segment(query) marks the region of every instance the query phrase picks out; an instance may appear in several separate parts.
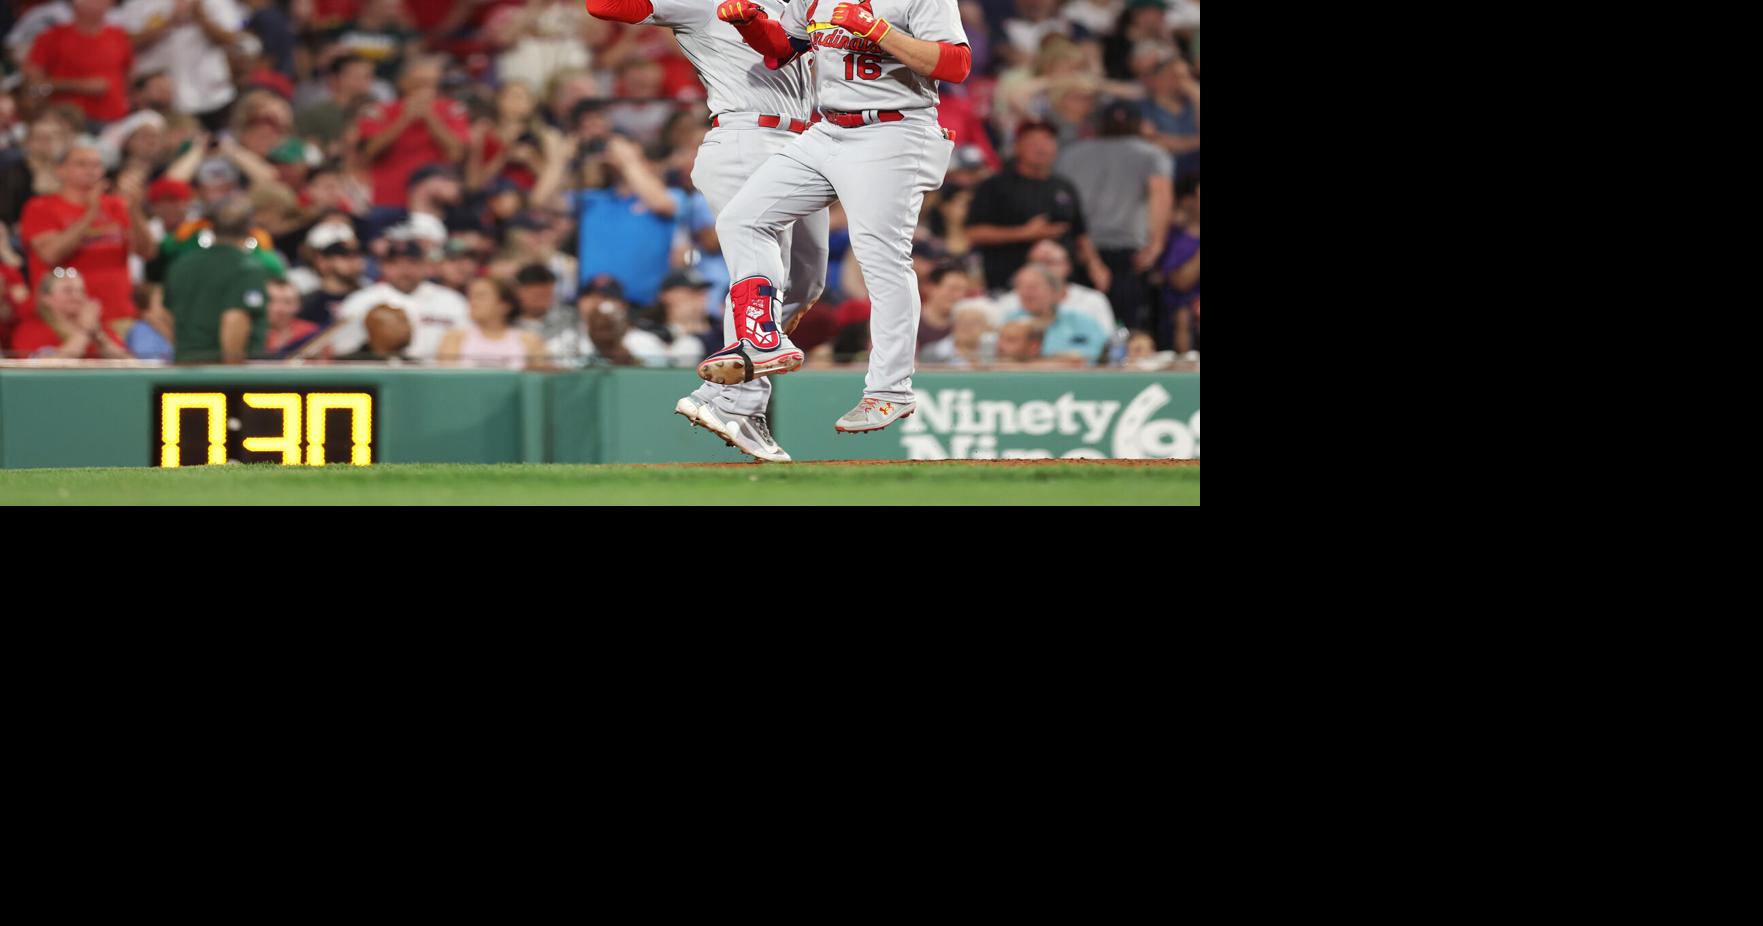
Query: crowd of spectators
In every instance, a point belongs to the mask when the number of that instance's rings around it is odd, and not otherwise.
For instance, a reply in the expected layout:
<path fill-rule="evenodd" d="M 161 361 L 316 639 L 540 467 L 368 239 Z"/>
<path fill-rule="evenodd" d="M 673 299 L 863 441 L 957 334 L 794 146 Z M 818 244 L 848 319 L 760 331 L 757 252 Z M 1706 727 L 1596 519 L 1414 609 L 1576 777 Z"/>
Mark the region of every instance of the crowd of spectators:
<path fill-rule="evenodd" d="M 13 358 L 430 362 L 532 368 L 609 364 L 689 367 L 723 344 L 721 314 L 728 281 L 709 208 L 690 176 L 710 116 L 701 84 L 666 29 L 598 21 L 571 0 L 23 0 L 0 11 L 5 44 L 0 91 L 0 355 Z M 942 189 L 926 198 L 912 246 L 924 304 L 918 348 L 924 365 L 1138 366 L 1198 357 L 1200 334 L 1199 0 L 963 0 L 958 6 L 973 48 L 973 76 L 942 88 L 941 119 L 958 144 Z M 792 334 L 813 362 L 862 362 L 868 347 L 866 290 L 835 203 L 827 293 Z"/>

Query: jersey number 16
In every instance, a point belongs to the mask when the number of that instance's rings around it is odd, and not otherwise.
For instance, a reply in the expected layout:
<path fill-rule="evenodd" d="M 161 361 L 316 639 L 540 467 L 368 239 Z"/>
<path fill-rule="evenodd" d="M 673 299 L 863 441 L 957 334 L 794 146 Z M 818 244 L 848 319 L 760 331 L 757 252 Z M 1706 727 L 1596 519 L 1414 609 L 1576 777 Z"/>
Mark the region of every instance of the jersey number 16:
<path fill-rule="evenodd" d="M 883 73 L 879 58 L 867 55 L 859 56 L 853 53 L 844 56 L 845 70 L 845 80 L 851 80 L 859 78 L 863 80 L 874 80 L 879 78 Z"/>

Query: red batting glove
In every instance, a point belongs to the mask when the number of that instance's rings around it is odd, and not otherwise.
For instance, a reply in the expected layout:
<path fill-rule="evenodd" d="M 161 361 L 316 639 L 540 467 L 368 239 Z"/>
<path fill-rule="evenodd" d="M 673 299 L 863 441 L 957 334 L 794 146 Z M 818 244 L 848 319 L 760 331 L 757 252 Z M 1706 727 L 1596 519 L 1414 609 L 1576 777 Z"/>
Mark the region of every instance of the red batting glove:
<path fill-rule="evenodd" d="M 864 0 L 860 3 L 838 3 L 830 19 L 831 25 L 842 28 L 857 36 L 879 42 L 891 29 L 891 25 L 885 20 L 875 16 L 869 4 L 869 0 Z"/>
<path fill-rule="evenodd" d="M 740 25 L 769 18 L 764 10 L 751 0 L 726 0 L 717 9 L 717 15 L 720 20 L 733 24 Z"/>

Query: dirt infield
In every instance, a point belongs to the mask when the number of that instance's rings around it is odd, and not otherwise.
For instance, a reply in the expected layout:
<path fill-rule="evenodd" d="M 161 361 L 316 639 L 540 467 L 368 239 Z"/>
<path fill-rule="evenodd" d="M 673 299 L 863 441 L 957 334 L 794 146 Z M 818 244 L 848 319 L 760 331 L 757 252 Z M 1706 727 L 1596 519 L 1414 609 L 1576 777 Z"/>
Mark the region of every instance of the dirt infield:
<path fill-rule="evenodd" d="M 871 460 L 801 461 L 785 464 L 757 464 L 770 467 L 806 465 L 831 467 L 848 466 L 879 467 L 1038 467 L 1061 465 L 1073 465 L 1098 468 L 1165 468 L 1200 467 L 1201 460 L 1134 460 L 1112 459 L 999 459 L 995 460 Z M 747 462 L 646 464 L 650 468 L 707 468 L 750 467 L 756 465 L 754 461 Z"/>

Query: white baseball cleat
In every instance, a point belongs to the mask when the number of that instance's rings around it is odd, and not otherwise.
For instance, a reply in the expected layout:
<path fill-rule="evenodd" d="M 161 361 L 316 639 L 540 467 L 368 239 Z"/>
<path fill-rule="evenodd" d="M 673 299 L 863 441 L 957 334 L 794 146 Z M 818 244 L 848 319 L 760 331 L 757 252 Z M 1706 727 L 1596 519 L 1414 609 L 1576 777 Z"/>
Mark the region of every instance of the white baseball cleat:
<path fill-rule="evenodd" d="M 700 426 L 696 416 L 701 404 L 692 396 L 685 396 L 676 402 L 674 413 L 683 416 L 695 428 Z"/>
<path fill-rule="evenodd" d="M 878 430 L 915 413 L 915 402 L 900 403 L 887 400 L 865 397 L 856 407 L 835 422 L 836 431 L 844 433 L 859 433 Z"/>
<path fill-rule="evenodd" d="M 683 415 L 695 426 L 702 426 L 722 439 L 731 447 L 760 461 L 781 463 L 793 461 L 790 455 L 779 446 L 771 434 L 765 415 L 744 416 L 717 410 L 711 403 L 701 403 L 689 396 L 676 402 L 675 413 Z"/>
<path fill-rule="evenodd" d="M 757 348 L 750 340 L 743 338 L 705 358 L 698 366 L 698 372 L 702 379 L 721 385 L 738 385 L 762 376 L 793 372 L 802 366 L 806 355 L 784 336 L 778 335 L 778 345 L 770 349 Z"/>

